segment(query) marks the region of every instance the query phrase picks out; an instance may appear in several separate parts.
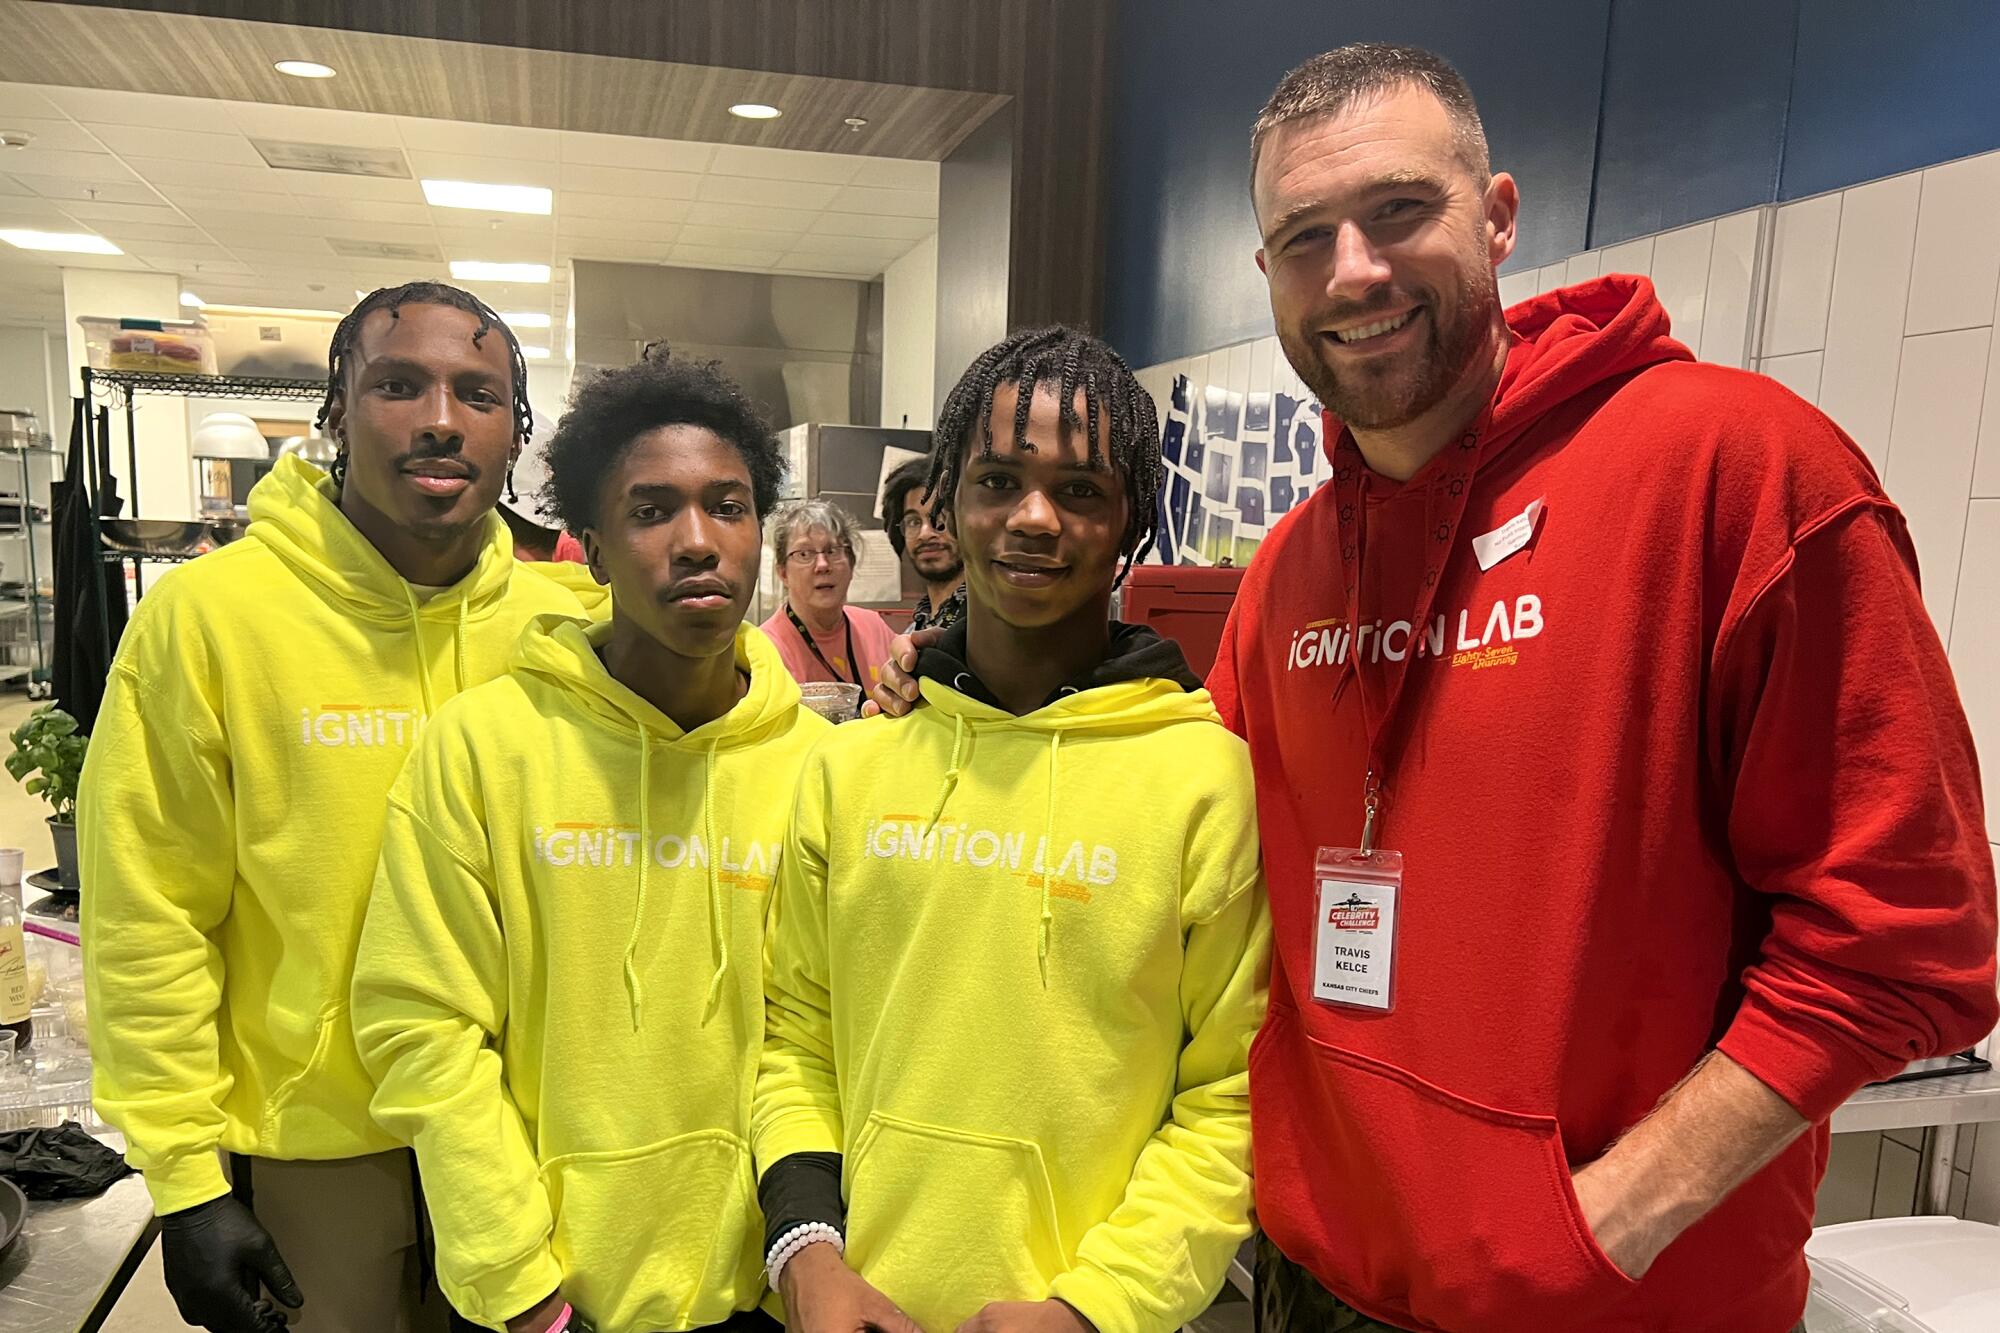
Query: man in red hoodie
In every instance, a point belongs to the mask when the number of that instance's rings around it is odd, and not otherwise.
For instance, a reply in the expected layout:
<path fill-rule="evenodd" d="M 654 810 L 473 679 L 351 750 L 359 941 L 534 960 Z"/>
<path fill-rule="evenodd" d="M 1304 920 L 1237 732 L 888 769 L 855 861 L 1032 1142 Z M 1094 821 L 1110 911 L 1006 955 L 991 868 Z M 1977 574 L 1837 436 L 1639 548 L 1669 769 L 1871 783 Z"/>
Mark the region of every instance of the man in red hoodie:
<path fill-rule="evenodd" d="M 1643 278 L 1607 277 L 1501 311 L 1494 272 L 1515 246 L 1517 186 L 1489 169 L 1481 124 L 1461 76 L 1426 51 L 1369 45 L 1328 52 L 1287 75 L 1256 123 L 1252 188 L 1276 324 L 1289 361 L 1326 406 L 1333 478 L 1275 530 L 1248 571 L 1209 688 L 1252 750 L 1277 946 L 1270 1014 L 1250 1056 L 1265 1330 L 1392 1328 L 1474 1333 L 1781 1333 L 1799 1320 L 1809 1280 L 1803 1257 L 1833 1109 L 1866 1082 L 1979 1039 L 1996 1021 L 1994 881 L 1972 748 L 1943 651 L 1922 605 L 1907 529 L 1862 456 L 1828 419 L 1768 379 L 1693 361 Z"/>

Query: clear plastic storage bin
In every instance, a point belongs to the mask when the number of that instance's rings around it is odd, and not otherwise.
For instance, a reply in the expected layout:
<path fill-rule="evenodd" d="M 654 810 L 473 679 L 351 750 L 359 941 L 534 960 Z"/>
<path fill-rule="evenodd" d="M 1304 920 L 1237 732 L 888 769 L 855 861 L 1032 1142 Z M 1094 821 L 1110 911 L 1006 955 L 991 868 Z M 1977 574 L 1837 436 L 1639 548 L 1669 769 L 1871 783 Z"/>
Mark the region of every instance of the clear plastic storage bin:
<path fill-rule="evenodd" d="M 2000 1328 L 2000 1227 L 1945 1217 L 1928 1216 L 1858 1222 L 1817 1228 L 1806 1248 L 1813 1279 L 1806 1321 L 1808 1333 L 1993 1333 Z"/>
<path fill-rule="evenodd" d="M 201 322 L 79 316 L 77 321 L 84 332 L 88 365 L 99 370 L 215 375 L 217 364 L 213 340 L 207 327 Z"/>

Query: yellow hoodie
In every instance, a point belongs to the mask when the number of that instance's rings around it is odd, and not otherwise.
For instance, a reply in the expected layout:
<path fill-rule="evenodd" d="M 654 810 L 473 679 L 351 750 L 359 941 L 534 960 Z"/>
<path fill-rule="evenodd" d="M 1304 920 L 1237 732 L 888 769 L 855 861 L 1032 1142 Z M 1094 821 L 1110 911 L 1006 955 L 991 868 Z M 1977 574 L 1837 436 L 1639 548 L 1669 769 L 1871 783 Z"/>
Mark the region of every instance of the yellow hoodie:
<path fill-rule="evenodd" d="M 829 724 L 805 708 L 774 647 L 753 627 L 738 628 L 736 661 L 750 672 L 748 692 L 725 716 L 688 733 L 606 672 L 595 650 L 609 629 L 550 618 L 530 627 L 508 675 L 455 700 L 428 730 L 393 795 L 354 985 L 356 1029 L 364 1061 L 380 1083 L 373 1110 L 384 1127 L 415 1146 L 438 1239 L 437 1269 L 445 1294 L 465 1316 L 497 1328 L 556 1288 L 603 1333 L 647 1333 L 717 1324 L 762 1297 L 761 1229 L 748 1145 L 750 1102 L 761 1039 L 762 928 L 799 768 Z"/>
<path fill-rule="evenodd" d="M 813 753 L 803 775 L 768 935 L 766 1038 L 752 1124 L 760 1171 L 798 1151 L 842 1152 L 848 1262 L 931 1333 L 948 1333 L 990 1301 L 1063 1298 L 1105 1333 L 1168 1333 L 1205 1308 L 1252 1225 L 1247 1050 L 1265 1007 L 1270 927 L 1259 868 L 1248 750 L 1219 724 L 1207 694 L 1156 678 L 1086 688 L 1019 718 L 925 678 L 925 707 L 900 722 L 875 718 L 841 727 Z"/>
<path fill-rule="evenodd" d="M 377 856 L 385 796 L 426 718 L 444 698 L 498 674 L 525 621 L 540 612 L 579 613 L 572 593 L 514 561 L 508 529 L 495 515 L 478 565 L 458 584 L 424 602 L 338 510 L 329 478 L 315 466 L 288 456 L 252 492 L 246 537 L 169 574 L 139 603 L 119 647 L 85 764 L 79 803 L 79 853 L 91 901 L 83 926 L 97 1109 L 128 1138 L 128 1159 L 144 1173 L 158 1211 L 179 1211 L 227 1192 L 216 1148 L 280 1159 L 339 1159 L 397 1146 L 367 1115 L 370 1085 L 355 1053 L 346 1011 L 353 952 Z"/>

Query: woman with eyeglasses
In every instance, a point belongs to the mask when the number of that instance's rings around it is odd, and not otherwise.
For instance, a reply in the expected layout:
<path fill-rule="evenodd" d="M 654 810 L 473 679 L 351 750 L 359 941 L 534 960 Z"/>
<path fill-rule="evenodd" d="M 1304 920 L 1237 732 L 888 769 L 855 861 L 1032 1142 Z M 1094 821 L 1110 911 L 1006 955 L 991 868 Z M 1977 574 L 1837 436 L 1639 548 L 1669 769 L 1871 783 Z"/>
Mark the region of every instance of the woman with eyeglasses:
<path fill-rule="evenodd" d="M 777 575 L 786 592 L 783 605 L 760 626 L 777 647 L 787 669 L 800 684 L 823 682 L 853 685 L 863 692 L 875 683 L 881 664 L 888 660 L 894 631 L 876 611 L 846 605 L 855 562 L 855 520 L 838 506 L 819 498 L 783 504 L 770 517 L 767 533 Z"/>

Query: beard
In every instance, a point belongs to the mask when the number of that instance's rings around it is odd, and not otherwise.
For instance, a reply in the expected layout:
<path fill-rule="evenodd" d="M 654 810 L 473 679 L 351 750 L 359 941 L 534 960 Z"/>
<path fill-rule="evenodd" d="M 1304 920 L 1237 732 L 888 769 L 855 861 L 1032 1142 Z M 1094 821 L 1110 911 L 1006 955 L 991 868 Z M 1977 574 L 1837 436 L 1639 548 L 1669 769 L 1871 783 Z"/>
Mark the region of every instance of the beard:
<path fill-rule="evenodd" d="M 1395 308 L 1393 300 L 1315 312 L 1309 320 L 1279 331 L 1281 347 L 1296 373 L 1330 413 L 1350 428 L 1385 430 L 1403 426 L 1437 406 L 1460 380 L 1480 351 L 1499 301 L 1496 275 L 1483 264 L 1463 270 L 1447 324 L 1436 293 L 1419 289 L 1417 316 L 1427 320 L 1422 344 L 1410 352 L 1373 366 L 1333 366 L 1322 354 L 1322 335 L 1306 330 L 1355 321 Z"/>
<path fill-rule="evenodd" d="M 912 564 L 919 577 L 929 583 L 941 583 L 957 579 L 963 572 L 964 562 L 956 550 L 949 553 L 929 553 L 922 556 L 913 556 Z"/>

